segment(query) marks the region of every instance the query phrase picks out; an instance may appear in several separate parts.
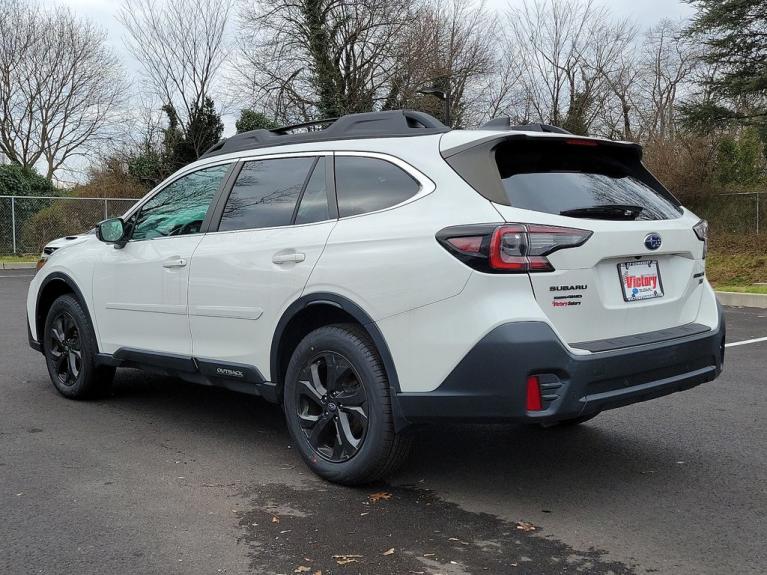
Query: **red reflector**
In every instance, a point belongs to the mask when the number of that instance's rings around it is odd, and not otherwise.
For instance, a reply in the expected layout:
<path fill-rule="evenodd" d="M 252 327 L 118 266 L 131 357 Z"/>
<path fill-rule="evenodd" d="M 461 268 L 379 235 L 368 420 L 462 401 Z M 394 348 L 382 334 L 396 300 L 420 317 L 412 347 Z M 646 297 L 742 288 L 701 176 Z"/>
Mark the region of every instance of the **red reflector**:
<path fill-rule="evenodd" d="M 599 145 L 597 142 L 591 140 L 579 139 L 569 139 L 564 142 L 569 145 L 573 145 L 584 146 L 595 147 Z"/>
<path fill-rule="evenodd" d="M 540 411 L 543 409 L 538 377 L 536 376 L 529 376 L 527 380 L 527 396 L 526 405 L 527 411 Z"/>
<path fill-rule="evenodd" d="M 451 238 L 447 240 L 450 244 L 460 251 L 472 253 L 479 253 L 482 245 L 483 236 L 470 236 L 466 237 L 459 237 Z"/>

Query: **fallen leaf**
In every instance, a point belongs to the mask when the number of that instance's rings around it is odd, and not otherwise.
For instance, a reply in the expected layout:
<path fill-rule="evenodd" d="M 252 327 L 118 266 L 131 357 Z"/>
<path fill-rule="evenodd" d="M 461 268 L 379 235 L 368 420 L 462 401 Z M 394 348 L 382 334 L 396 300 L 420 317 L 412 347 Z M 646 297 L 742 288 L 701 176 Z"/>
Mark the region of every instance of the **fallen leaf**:
<path fill-rule="evenodd" d="M 271 520 L 272 523 L 280 523 L 280 520 L 277 516 L 273 516 Z"/>
<path fill-rule="evenodd" d="M 389 500 L 392 498 L 392 494 L 389 492 L 380 491 L 382 492 L 377 492 L 369 495 L 370 502 L 375 503 L 379 502 L 381 500 Z"/>
<path fill-rule="evenodd" d="M 356 562 L 358 562 L 357 559 L 364 557 L 361 555 L 357 555 L 350 554 L 346 555 L 333 555 L 332 558 L 335 559 L 338 565 L 344 565 Z"/>
<path fill-rule="evenodd" d="M 306 566 L 299 566 L 292 572 L 297 573 L 303 573 L 311 571 L 311 568 Z"/>
<path fill-rule="evenodd" d="M 389 549 L 382 554 L 385 556 L 386 556 L 394 554 L 395 550 L 394 548 L 391 548 Z"/>
<path fill-rule="evenodd" d="M 528 522 L 518 522 L 516 526 L 517 529 L 520 530 L 527 532 L 535 531 L 536 527 L 532 524 Z"/>
<path fill-rule="evenodd" d="M 345 554 L 343 555 L 332 555 L 332 558 L 336 559 L 341 558 L 361 558 L 364 556 L 362 555 L 349 554 Z"/>
<path fill-rule="evenodd" d="M 424 553 L 423 556 L 426 557 L 433 557 L 436 555 L 433 553 Z"/>
<path fill-rule="evenodd" d="M 319 571 L 317 571 L 312 575 L 323 575 L 321 570 L 317 570 Z"/>

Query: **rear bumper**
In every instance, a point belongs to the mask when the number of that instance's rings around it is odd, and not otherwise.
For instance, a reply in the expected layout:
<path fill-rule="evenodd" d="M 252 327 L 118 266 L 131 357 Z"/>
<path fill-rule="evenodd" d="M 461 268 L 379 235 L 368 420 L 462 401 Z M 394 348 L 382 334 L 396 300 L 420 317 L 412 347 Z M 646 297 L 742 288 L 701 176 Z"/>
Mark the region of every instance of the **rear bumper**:
<path fill-rule="evenodd" d="M 400 415 L 411 423 L 442 420 L 555 422 L 651 399 L 690 388 L 713 380 L 721 373 L 724 355 L 725 326 L 720 309 L 718 329 L 672 339 L 584 355 L 573 355 L 560 341 L 549 325 L 543 322 L 515 322 L 502 325 L 490 332 L 464 357 L 438 389 L 427 393 L 398 393 L 397 399 Z M 529 375 L 539 375 L 543 400 L 543 410 L 526 411 L 526 382 Z"/>

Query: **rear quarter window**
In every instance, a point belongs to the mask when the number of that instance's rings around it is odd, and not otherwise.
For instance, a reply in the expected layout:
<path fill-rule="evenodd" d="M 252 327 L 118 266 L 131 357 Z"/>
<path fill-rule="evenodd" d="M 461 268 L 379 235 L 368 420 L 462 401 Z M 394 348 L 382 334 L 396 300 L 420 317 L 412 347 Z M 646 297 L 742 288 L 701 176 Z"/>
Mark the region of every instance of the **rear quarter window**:
<path fill-rule="evenodd" d="M 335 164 L 336 191 L 340 217 L 352 216 L 388 208 L 408 200 L 419 192 L 420 184 L 406 172 L 394 164 L 383 159 L 358 156 L 336 156 Z"/>

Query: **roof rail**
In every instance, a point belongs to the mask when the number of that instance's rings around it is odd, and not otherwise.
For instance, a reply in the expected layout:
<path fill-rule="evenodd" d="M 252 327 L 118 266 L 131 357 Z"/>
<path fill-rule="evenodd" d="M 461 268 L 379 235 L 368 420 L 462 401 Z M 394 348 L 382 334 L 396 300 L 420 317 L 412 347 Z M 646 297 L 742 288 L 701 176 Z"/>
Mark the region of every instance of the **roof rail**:
<path fill-rule="evenodd" d="M 489 130 L 527 131 L 531 131 L 564 134 L 570 134 L 572 133 L 559 127 L 551 125 L 539 123 L 535 123 L 520 125 L 512 125 L 510 116 L 502 116 L 491 119 L 480 127 L 480 129 Z"/>
<path fill-rule="evenodd" d="M 260 129 L 241 133 L 220 141 L 205 152 L 200 158 L 204 158 L 239 151 L 283 145 L 346 139 L 420 136 L 448 132 L 449 128 L 433 117 L 425 113 L 411 110 L 394 110 L 388 111 L 351 114 L 337 118 L 331 118 L 268 130 Z M 294 130 L 326 125 L 325 129 L 317 129 L 296 133 L 290 133 Z"/>

